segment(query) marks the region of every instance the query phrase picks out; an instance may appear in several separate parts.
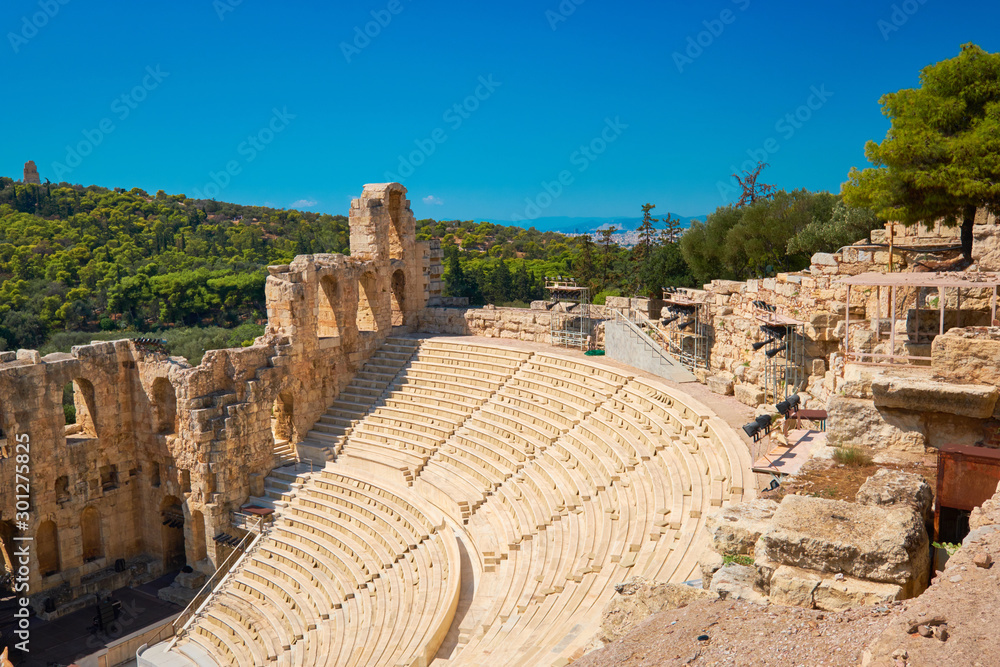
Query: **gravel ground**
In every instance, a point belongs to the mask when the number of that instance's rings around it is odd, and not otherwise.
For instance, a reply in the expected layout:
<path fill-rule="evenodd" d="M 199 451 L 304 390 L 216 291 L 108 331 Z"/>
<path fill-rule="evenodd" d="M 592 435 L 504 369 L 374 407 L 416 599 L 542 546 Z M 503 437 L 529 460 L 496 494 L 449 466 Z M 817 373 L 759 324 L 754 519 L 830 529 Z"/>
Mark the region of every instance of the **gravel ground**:
<path fill-rule="evenodd" d="M 860 608 L 839 612 L 824 612 L 793 607 L 763 606 L 742 601 L 714 600 L 695 602 L 685 607 L 652 616 L 623 638 L 574 662 L 572 667 L 646 667 L 676 665 L 750 667 L 855 667 L 860 664 L 864 648 L 878 636 L 901 611 L 901 602 L 886 607 Z M 698 637 L 708 635 L 708 640 L 699 641 Z"/>

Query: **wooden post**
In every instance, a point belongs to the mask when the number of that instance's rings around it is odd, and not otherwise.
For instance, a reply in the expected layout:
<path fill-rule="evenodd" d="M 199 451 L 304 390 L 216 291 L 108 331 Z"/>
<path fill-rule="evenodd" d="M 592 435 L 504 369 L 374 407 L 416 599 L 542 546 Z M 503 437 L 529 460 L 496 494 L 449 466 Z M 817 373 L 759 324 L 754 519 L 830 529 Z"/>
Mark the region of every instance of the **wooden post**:
<path fill-rule="evenodd" d="M 895 223 L 891 222 L 889 224 L 889 247 L 888 270 L 889 274 L 893 272 L 893 261 L 894 239 L 894 233 Z"/>
<path fill-rule="evenodd" d="M 945 305 L 945 292 L 943 286 L 939 286 L 938 290 L 940 319 L 939 326 L 939 335 L 943 335 L 944 331 Z"/>
<path fill-rule="evenodd" d="M 896 285 L 891 285 L 891 306 L 890 321 L 891 331 L 890 335 L 891 345 L 891 355 L 896 356 L 896 350 L 895 346 L 896 338 L 895 324 L 896 318 Z"/>

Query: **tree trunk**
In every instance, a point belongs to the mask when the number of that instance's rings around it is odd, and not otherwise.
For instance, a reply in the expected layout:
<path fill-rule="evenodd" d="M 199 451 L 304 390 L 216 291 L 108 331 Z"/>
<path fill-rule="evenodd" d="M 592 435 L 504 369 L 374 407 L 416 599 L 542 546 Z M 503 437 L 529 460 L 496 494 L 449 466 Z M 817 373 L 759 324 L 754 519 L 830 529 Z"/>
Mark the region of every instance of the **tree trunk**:
<path fill-rule="evenodd" d="M 966 260 L 972 262 L 973 234 L 973 227 L 977 209 L 973 206 L 967 206 L 963 212 L 963 219 L 961 229 L 961 235 L 962 253 Z"/>

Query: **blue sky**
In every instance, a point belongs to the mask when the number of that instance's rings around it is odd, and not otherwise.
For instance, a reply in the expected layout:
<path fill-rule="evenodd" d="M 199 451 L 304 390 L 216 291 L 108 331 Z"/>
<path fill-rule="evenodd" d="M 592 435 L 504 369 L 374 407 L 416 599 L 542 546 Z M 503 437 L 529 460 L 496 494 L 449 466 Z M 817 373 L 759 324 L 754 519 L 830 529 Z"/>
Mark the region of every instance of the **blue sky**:
<path fill-rule="evenodd" d="M 704 214 L 727 202 L 725 187 L 733 170 L 755 155 L 771 163 L 764 180 L 782 187 L 838 191 L 851 165 L 864 166 L 864 141 L 883 137 L 888 126 L 876 102 L 883 93 L 916 85 L 921 67 L 958 54 L 961 43 L 973 41 L 990 51 L 1000 51 L 1000 9 L 995 2 L 926 0 L 817 3 L 718 0 L 696 3 L 592 0 L 473 2 L 404 0 L 264 3 L 259 0 L 174 0 L 170 2 L 86 2 L 82 0 L 7 0 L 0 9 L 5 135 L 0 147 L 0 173 L 19 177 L 24 161 L 35 159 L 43 179 L 212 196 L 221 200 L 343 213 L 364 184 L 397 178 L 407 186 L 417 217 L 510 219 L 542 216 L 636 216 L 644 201 L 683 215 Z"/>

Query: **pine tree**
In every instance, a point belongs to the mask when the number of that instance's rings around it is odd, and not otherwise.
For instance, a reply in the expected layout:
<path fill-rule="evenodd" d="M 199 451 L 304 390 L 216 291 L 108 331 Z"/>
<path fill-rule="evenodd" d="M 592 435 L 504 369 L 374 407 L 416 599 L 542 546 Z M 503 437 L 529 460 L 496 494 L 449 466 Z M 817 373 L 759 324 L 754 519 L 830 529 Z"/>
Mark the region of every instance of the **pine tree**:
<path fill-rule="evenodd" d="M 664 220 L 664 230 L 661 236 L 661 242 L 663 243 L 670 244 L 678 242 L 682 232 L 681 229 L 681 222 L 679 218 L 674 218 L 669 212 L 667 216 Z"/>
<path fill-rule="evenodd" d="M 584 286 L 591 287 L 595 276 L 594 245 L 592 238 L 588 233 L 581 236 L 579 254 L 574 269 L 578 283 Z"/>
<path fill-rule="evenodd" d="M 618 230 L 617 226 L 612 225 L 604 229 L 600 230 L 601 244 L 603 249 L 602 256 L 602 281 L 601 288 L 604 289 L 608 286 L 612 258 L 611 255 L 611 250 L 613 243 L 613 236 Z"/>
<path fill-rule="evenodd" d="M 634 263 L 633 282 L 636 289 L 641 290 L 645 287 L 647 291 L 654 288 L 647 284 L 651 268 L 652 256 L 656 246 L 657 229 L 655 225 L 659 220 L 653 217 L 651 212 L 655 205 L 648 203 L 642 206 L 643 220 L 638 229 L 638 242 L 632 253 L 632 258 Z"/>

